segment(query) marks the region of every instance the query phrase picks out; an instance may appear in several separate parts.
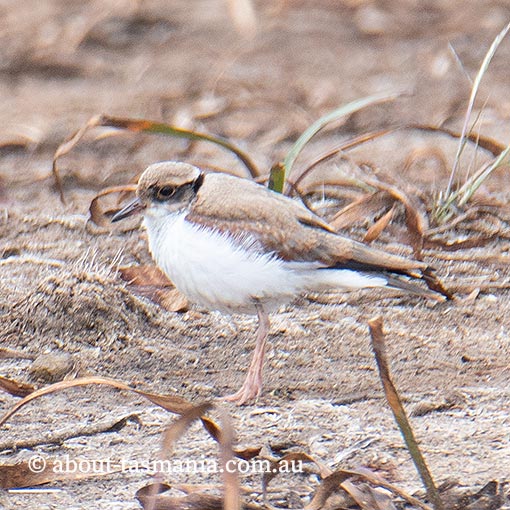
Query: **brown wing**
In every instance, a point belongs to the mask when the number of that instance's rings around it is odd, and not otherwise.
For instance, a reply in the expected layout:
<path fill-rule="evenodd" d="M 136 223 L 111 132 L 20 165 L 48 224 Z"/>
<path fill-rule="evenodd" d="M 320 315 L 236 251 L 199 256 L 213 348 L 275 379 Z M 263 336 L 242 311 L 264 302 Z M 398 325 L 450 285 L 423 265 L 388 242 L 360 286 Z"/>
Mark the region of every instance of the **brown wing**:
<path fill-rule="evenodd" d="M 320 262 L 326 267 L 342 267 L 368 271 L 388 271 L 420 277 L 418 270 L 422 271 L 428 268 L 424 262 L 410 260 L 375 249 L 339 235 L 323 220 L 294 201 L 271 191 L 251 181 L 228 176 L 224 174 L 207 174 L 188 215 L 188 219 L 202 225 L 224 232 L 241 235 L 248 233 L 256 234 L 262 246 L 285 260 L 312 261 Z"/>

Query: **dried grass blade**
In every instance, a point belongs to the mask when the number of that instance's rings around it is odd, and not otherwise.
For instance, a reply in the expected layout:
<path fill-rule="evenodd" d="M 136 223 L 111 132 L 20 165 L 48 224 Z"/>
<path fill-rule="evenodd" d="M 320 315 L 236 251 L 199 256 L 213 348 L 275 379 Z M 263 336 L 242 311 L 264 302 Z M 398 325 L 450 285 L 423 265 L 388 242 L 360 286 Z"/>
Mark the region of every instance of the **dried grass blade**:
<path fill-rule="evenodd" d="M 96 469 L 88 471 L 74 470 L 62 470 L 60 465 L 52 461 L 41 458 L 42 471 L 34 471 L 34 465 L 29 461 L 22 461 L 12 465 L 0 465 L 0 489 L 16 489 L 36 486 L 57 481 L 69 481 L 80 480 L 103 475 L 110 475 L 115 471 L 111 469 L 102 472 Z"/>
<path fill-rule="evenodd" d="M 237 30 L 243 37 L 250 38 L 254 36 L 257 30 L 257 18 L 252 0 L 228 0 L 230 15 Z"/>
<path fill-rule="evenodd" d="M 495 233 L 487 236 L 478 236 L 467 239 L 450 241 L 446 239 L 426 239 L 424 242 L 424 247 L 429 248 L 437 248 L 439 247 L 443 250 L 451 252 L 461 250 L 482 247 L 495 240 L 499 237 L 499 233 Z"/>
<path fill-rule="evenodd" d="M 489 152 L 495 157 L 499 156 L 505 149 L 506 146 L 495 140 L 477 133 L 466 133 L 465 135 L 468 140 L 476 145 Z M 442 127 L 423 125 L 409 125 L 407 129 L 414 129 L 423 131 L 443 133 L 453 138 L 461 139 L 462 133 L 461 133 Z"/>
<path fill-rule="evenodd" d="M 221 432 L 220 428 L 213 420 L 205 416 L 201 417 L 202 424 L 204 428 L 215 441 L 220 442 Z M 240 450 L 234 450 L 234 455 L 239 458 L 245 460 L 249 460 L 257 456 L 260 452 L 262 448 L 260 447 L 251 447 Z"/>
<path fill-rule="evenodd" d="M 87 131 L 94 127 L 101 125 L 102 117 L 96 115 L 90 119 L 67 140 L 58 146 L 53 157 L 52 170 L 60 197 L 62 203 L 66 204 L 60 172 L 57 167 L 57 162 L 59 158 L 69 153 L 85 135 Z"/>
<path fill-rule="evenodd" d="M 363 134 L 347 141 L 343 142 L 338 146 L 331 149 L 315 158 L 313 162 L 308 164 L 305 169 L 295 181 L 294 186 L 298 187 L 302 180 L 310 174 L 315 167 L 338 154 L 354 148 L 362 144 L 394 132 L 402 128 L 390 128 L 382 130 Z"/>
<path fill-rule="evenodd" d="M 327 466 L 313 457 L 303 452 L 293 452 L 283 456 L 283 457 L 270 463 L 269 470 L 263 474 L 262 487 L 264 498 L 266 498 L 267 488 L 269 484 L 280 472 L 280 467 L 284 464 L 297 461 L 315 464 L 319 469 L 321 477 L 324 479 L 328 477 L 332 474 L 332 470 Z"/>
<path fill-rule="evenodd" d="M 342 487 L 358 505 L 363 510 L 397 510 L 391 499 L 389 494 L 385 493 L 379 493 L 367 484 L 360 484 L 356 485 L 349 480 L 342 483 Z"/>
<path fill-rule="evenodd" d="M 186 431 L 193 422 L 201 418 L 203 414 L 212 407 L 212 403 L 206 402 L 190 408 L 186 411 L 173 423 L 163 432 L 162 444 L 159 455 L 161 459 L 168 458 L 172 450 L 174 444 Z M 159 497 L 163 488 L 161 472 L 154 475 L 155 483 L 147 487 L 143 495 L 143 501 L 139 498 L 145 510 L 156 510 L 166 508 L 178 508 L 178 505 L 185 502 L 186 497 L 182 498 Z"/>
<path fill-rule="evenodd" d="M 0 359 L 7 359 L 11 358 L 18 359 L 24 359 L 33 360 L 34 356 L 29 354 L 22 351 L 12 349 L 3 347 L 0 347 Z"/>
<path fill-rule="evenodd" d="M 126 185 L 109 187 L 102 190 L 93 198 L 89 206 L 89 212 L 91 221 L 95 224 L 102 227 L 111 226 L 110 216 L 115 211 L 104 211 L 100 205 L 100 199 L 111 194 L 116 193 L 134 192 L 136 189 L 136 185 L 130 184 L 132 185 Z"/>
<path fill-rule="evenodd" d="M 406 195 L 403 191 L 392 185 L 376 180 L 366 180 L 367 184 L 379 189 L 387 192 L 395 199 L 401 202 L 405 208 L 406 216 L 406 224 L 411 240 L 411 244 L 416 258 L 420 258 L 423 245 L 424 232 L 427 230 L 429 225 L 427 216 L 419 211 L 419 209 L 412 198 Z"/>
<path fill-rule="evenodd" d="M 164 455 L 170 452 L 174 444 L 185 432 L 192 423 L 202 417 L 207 411 L 211 409 L 213 405 L 209 402 L 205 402 L 187 409 L 185 412 L 181 413 L 181 416 L 164 432 L 162 442 L 162 454 Z"/>
<path fill-rule="evenodd" d="M 172 488 L 168 485 L 155 483 L 147 486 L 137 491 L 136 497 L 144 510 L 223 510 L 223 499 L 219 496 L 203 493 L 193 493 L 182 496 L 172 496 L 164 494 L 167 491 Z"/>
<path fill-rule="evenodd" d="M 459 197 L 457 206 L 462 207 L 466 204 L 487 178 L 495 169 L 501 166 L 505 163 L 505 160 L 510 153 L 510 146 L 508 146 L 492 163 L 481 169 L 464 183 L 455 195 Z"/>
<path fill-rule="evenodd" d="M 71 380 L 61 381 L 33 392 L 18 402 L 0 418 L 0 426 L 4 424 L 7 420 L 28 403 L 38 398 L 60 391 L 70 388 L 89 385 L 93 384 L 98 385 L 105 385 L 122 390 L 133 392 L 142 396 L 159 406 L 170 412 L 178 414 L 182 414 L 193 407 L 191 403 L 185 399 L 176 395 L 161 395 L 149 393 L 134 389 L 119 381 L 112 379 L 100 377 L 84 377 Z"/>
<path fill-rule="evenodd" d="M 385 488 L 406 501 L 410 504 L 423 510 L 432 510 L 430 506 L 424 503 L 412 496 L 393 484 L 389 482 L 379 475 L 364 467 L 351 470 L 344 470 L 352 475 L 357 476 L 365 480 L 374 485 Z"/>

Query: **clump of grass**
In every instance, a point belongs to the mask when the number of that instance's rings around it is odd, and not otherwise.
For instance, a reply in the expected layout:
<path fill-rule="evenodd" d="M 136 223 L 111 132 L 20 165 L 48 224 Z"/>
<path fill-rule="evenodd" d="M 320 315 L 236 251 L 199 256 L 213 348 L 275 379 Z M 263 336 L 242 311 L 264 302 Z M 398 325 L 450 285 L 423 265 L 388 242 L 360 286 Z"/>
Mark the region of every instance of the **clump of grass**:
<path fill-rule="evenodd" d="M 471 122 L 474 104 L 477 97 L 480 85 L 497 50 L 510 29 L 510 23 L 508 23 L 493 41 L 483 60 L 473 83 L 461 135 L 446 190 L 440 194 L 433 213 L 433 217 L 436 223 L 443 223 L 447 221 L 454 215 L 456 210 L 465 206 L 484 181 L 491 175 L 494 170 L 505 164 L 510 150 L 510 145 L 491 162 L 483 166 L 471 176 L 466 178 L 463 184 L 456 188 L 455 184 L 461 165 L 461 157 L 466 147 L 479 120 L 479 115 Z"/>

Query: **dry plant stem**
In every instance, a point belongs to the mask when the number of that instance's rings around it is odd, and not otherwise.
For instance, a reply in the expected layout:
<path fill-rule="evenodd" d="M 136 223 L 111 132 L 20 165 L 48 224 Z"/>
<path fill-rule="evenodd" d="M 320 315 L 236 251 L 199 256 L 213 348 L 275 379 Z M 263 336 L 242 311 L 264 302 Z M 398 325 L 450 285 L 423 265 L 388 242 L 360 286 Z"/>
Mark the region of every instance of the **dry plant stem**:
<path fill-rule="evenodd" d="M 43 435 L 36 438 L 31 438 L 24 440 L 13 442 L 12 440 L 0 442 L 0 451 L 7 450 L 13 450 L 28 449 L 43 445 L 60 445 L 69 439 L 77 437 L 92 436 L 110 431 L 125 422 L 131 418 L 137 419 L 137 414 L 130 414 L 119 418 L 117 417 L 112 420 L 96 423 L 91 423 L 79 428 L 62 430 L 54 433 L 48 432 Z"/>
<path fill-rule="evenodd" d="M 420 450 L 413 431 L 395 386 L 392 382 L 385 347 L 385 338 L 382 330 L 383 322 L 381 316 L 368 321 L 370 332 L 372 345 L 385 395 L 390 406 L 408 449 L 421 479 L 426 489 L 428 498 L 435 510 L 445 510 L 436 486 L 423 456 Z"/>
<path fill-rule="evenodd" d="M 344 152 L 350 149 L 355 148 L 362 144 L 394 132 L 401 128 L 392 128 L 374 132 L 370 132 L 356 137 L 340 144 L 339 146 L 335 147 L 320 155 L 311 163 L 309 163 L 301 173 L 294 183 L 294 187 L 298 187 L 302 180 L 316 167 L 339 153 Z M 289 190 L 287 190 L 287 195 Z"/>

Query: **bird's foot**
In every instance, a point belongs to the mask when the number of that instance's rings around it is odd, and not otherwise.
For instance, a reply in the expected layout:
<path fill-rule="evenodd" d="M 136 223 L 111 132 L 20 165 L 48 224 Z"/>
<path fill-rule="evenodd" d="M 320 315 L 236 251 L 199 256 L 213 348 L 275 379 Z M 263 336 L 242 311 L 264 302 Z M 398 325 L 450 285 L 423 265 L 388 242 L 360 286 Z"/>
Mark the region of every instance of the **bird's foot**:
<path fill-rule="evenodd" d="M 242 405 L 250 401 L 255 399 L 261 394 L 262 387 L 261 381 L 251 380 L 248 377 L 244 382 L 240 389 L 235 393 L 224 397 L 224 400 L 234 403 L 238 405 Z"/>

